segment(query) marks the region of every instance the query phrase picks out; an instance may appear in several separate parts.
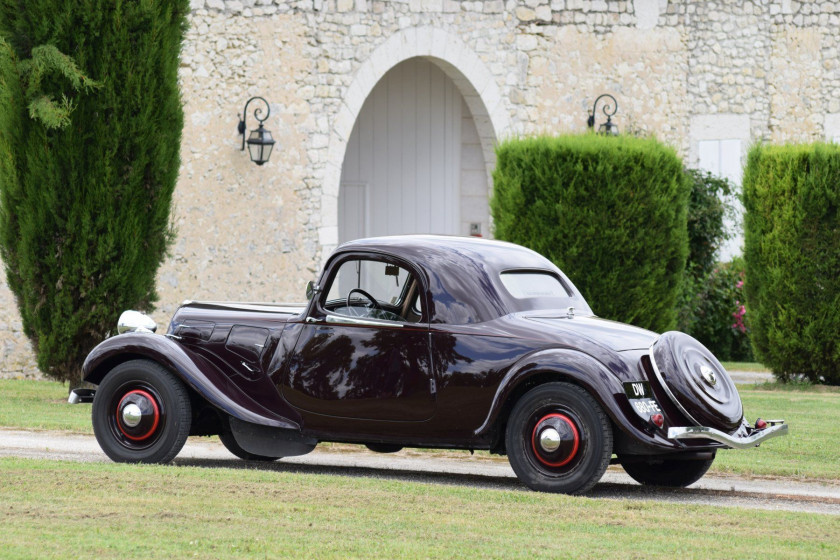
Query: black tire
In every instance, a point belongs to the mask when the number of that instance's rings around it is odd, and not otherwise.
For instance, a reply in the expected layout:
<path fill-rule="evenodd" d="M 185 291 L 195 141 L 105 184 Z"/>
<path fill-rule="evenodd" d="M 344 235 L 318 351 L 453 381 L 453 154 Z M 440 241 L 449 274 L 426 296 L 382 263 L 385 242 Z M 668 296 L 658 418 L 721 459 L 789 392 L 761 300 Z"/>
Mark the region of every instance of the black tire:
<path fill-rule="evenodd" d="M 97 441 L 107 456 L 116 462 L 139 463 L 168 463 L 180 452 L 190 432 L 191 418 L 190 400 L 186 388 L 176 376 L 159 364 L 148 360 L 133 360 L 118 365 L 106 375 L 96 392 L 92 408 L 92 424 Z M 138 423 L 132 426 L 131 411 L 126 409 L 132 405 L 140 412 Z"/>
<path fill-rule="evenodd" d="M 508 420 L 505 443 L 509 461 L 518 478 L 531 489 L 545 492 L 579 494 L 588 491 L 600 480 L 609 464 L 612 453 L 613 441 L 612 424 L 594 398 L 584 389 L 568 383 L 553 382 L 538 386 L 521 397 L 514 407 Z M 546 454 L 540 442 L 545 429 L 553 422 L 560 432 L 565 429 L 568 436 L 555 451 Z"/>
<path fill-rule="evenodd" d="M 248 461 L 271 462 L 279 459 L 282 457 L 273 457 L 260 455 L 248 452 L 241 447 L 236 440 L 230 428 L 229 417 L 225 416 L 222 420 L 223 425 L 222 432 L 218 435 L 221 441 L 228 451 L 239 458 Z"/>
<path fill-rule="evenodd" d="M 710 459 L 696 460 L 654 458 L 646 460 L 635 458 L 622 460 L 622 466 L 629 476 L 641 484 L 646 485 L 672 487 L 686 487 L 697 481 L 704 476 L 714 461 L 714 456 Z"/>

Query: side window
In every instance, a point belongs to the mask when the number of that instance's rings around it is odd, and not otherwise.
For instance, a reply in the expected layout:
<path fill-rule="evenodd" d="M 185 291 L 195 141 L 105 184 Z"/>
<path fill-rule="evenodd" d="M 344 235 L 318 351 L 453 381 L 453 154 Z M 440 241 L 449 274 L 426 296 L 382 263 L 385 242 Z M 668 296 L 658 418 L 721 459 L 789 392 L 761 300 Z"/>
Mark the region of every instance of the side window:
<path fill-rule="evenodd" d="M 324 303 L 326 309 L 337 315 L 352 317 L 371 318 L 405 322 L 418 322 L 421 314 L 416 311 L 417 289 L 415 278 L 405 268 L 388 262 L 368 259 L 353 259 L 342 262 L 331 280 Z"/>

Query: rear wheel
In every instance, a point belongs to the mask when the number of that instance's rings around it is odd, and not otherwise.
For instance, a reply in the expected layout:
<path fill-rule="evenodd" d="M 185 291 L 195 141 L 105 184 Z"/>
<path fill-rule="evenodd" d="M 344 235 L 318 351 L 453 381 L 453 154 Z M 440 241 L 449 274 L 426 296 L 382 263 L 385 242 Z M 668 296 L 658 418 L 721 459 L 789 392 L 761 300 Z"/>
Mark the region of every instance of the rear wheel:
<path fill-rule="evenodd" d="M 107 374 L 97 390 L 92 407 L 92 424 L 97 441 L 108 457 L 117 462 L 166 463 L 172 460 L 181 450 L 189 434 L 191 421 L 191 408 L 187 390 L 178 378 L 160 364 L 146 360 L 133 360 L 119 365 Z"/>
<path fill-rule="evenodd" d="M 613 441 L 611 423 L 599 405 L 587 391 L 575 385 L 557 382 L 541 385 L 525 394 L 516 404 L 508 420 L 505 443 L 510 464 L 520 480 L 533 490 L 560 493 L 583 493 L 592 488 L 602 477 L 610 461 Z"/>
<path fill-rule="evenodd" d="M 239 445 L 231 431 L 229 417 L 225 416 L 222 421 L 223 425 L 222 432 L 218 435 L 221 441 L 228 451 L 242 460 L 252 461 L 271 462 L 279 459 L 280 457 L 265 456 L 252 453 L 245 450 Z"/>
<path fill-rule="evenodd" d="M 646 460 L 629 460 L 623 457 L 622 466 L 629 476 L 641 484 L 671 487 L 686 487 L 697 481 L 704 476 L 714 461 L 714 456 L 710 459 L 700 460 L 689 460 L 669 458 L 654 458 Z"/>

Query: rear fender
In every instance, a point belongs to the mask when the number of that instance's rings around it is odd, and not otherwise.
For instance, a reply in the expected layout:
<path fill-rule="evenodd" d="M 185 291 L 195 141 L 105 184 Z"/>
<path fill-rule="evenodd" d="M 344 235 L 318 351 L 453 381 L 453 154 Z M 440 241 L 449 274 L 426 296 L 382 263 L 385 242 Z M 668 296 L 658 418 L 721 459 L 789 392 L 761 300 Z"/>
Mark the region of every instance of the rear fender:
<path fill-rule="evenodd" d="M 494 429 L 515 404 L 515 400 L 525 392 L 530 384 L 552 381 L 563 381 L 573 383 L 583 388 L 593 396 L 615 425 L 630 436 L 648 444 L 673 448 L 675 444 L 656 432 L 652 434 L 643 427 L 637 415 L 632 411 L 625 395 L 621 379 L 602 363 L 588 355 L 578 351 L 567 349 L 552 349 L 538 352 L 524 357 L 512 366 L 501 382 L 494 397 L 488 414 L 482 425 L 475 431 L 476 435 L 486 435 Z M 619 367 L 627 369 L 623 363 Z"/>
<path fill-rule="evenodd" d="M 95 347 L 87 357 L 82 367 L 84 381 L 98 385 L 116 365 L 134 359 L 146 359 L 154 361 L 166 367 L 213 406 L 242 421 L 268 426 L 296 430 L 300 430 L 300 415 L 277 396 L 280 406 L 277 412 L 268 410 L 256 403 L 244 393 L 221 372 L 205 359 L 167 337 L 149 333 L 131 332 L 109 338 Z"/>

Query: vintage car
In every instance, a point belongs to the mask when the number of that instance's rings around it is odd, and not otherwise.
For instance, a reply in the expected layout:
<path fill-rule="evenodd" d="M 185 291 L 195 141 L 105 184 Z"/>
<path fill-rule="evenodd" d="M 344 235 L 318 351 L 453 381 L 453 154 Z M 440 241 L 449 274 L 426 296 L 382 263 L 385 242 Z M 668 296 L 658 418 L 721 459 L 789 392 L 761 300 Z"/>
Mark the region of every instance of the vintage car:
<path fill-rule="evenodd" d="M 360 443 L 377 452 L 395 452 L 405 446 L 481 450 L 507 455 L 514 472 L 530 489 L 579 494 L 595 485 L 611 462 L 618 463 L 638 482 L 683 487 L 703 477 L 720 448 L 747 448 L 788 431 L 783 421 L 746 421 L 737 389 L 717 359 L 699 342 L 680 332 L 656 333 L 596 317 L 572 281 L 547 259 L 519 245 L 481 239 L 434 236 L 401 236 L 358 240 L 343 244 L 329 259 L 317 284 L 308 285 L 308 303 L 299 305 L 187 301 L 175 312 L 165 336 L 153 334 L 155 322 L 132 310 L 120 317 L 119 334 L 102 342 L 86 357 L 84 379 L 99 388 L 72 392 L 70 400 L 91 402 L 94 433 L 104 452 L 116 462 L 167 463 L 178 454 L 189 435 L 218 435 L 225 446 L 241 459 L 263 461 L 304 454 L 323 441 Z"/>

